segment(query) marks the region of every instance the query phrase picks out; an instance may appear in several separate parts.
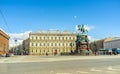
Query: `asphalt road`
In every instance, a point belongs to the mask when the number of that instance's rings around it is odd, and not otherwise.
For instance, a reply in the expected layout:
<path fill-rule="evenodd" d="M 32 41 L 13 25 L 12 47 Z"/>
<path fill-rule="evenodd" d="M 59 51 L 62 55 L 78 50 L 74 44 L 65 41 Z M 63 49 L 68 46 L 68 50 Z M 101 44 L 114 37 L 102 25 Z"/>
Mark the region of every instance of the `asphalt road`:
<path fill-rule="evenodd" d="M 72 60 L 57 61 L 43 62 L 35 62 L 31 63 L 33 62 L 25 63 L 1 63 L 0 66 L 0 74 L 120 74 L 120 58 L 103 58 L 99 59 L 88 59 Z"/>

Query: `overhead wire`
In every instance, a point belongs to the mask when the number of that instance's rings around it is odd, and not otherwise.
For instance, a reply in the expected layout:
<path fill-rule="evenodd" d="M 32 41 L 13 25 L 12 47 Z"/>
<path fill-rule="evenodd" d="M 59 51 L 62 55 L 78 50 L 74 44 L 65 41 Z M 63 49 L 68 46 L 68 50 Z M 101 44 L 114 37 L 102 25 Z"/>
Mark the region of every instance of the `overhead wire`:
<path fill-rule="evenodd" d="M 2 11 L 0 9 L 0 13 L 6 26 L 8 29 L 9 33 L 11 33 L 11 31 L 8 24 Z"/>

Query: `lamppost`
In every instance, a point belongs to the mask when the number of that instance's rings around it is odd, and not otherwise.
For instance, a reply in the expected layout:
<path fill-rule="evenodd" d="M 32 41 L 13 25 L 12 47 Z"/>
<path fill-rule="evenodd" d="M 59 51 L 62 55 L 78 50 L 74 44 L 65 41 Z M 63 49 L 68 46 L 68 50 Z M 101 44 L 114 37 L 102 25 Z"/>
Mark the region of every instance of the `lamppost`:
<path fill-rule="evenodd" d="M 17 39 L 13 40 L 15 41 L 15 47 L 14 54 L 16 54 L 17 48 Z"/>
<path fill-rule="evenodd" d="M 95 56 L 97 53 L 97 45 L 95 40 L 94 42 L 94 48 Z"/>
<path fill-rule="evenodd" d="M 73 54 L 72 47 L 73 47 L 73 43 L 70 43 L 71 49 L 71 54 Z"/>

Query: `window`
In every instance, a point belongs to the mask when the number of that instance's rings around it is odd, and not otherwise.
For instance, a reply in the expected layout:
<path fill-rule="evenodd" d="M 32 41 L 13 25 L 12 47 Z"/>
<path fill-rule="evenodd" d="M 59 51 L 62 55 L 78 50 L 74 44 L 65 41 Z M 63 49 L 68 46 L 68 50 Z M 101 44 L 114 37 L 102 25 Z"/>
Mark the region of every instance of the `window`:
<path fill-rule="evenodd" d="M 53 40 L 53 37 L 51 37 L 51 40 Z"/>
<path fill-rule="evenodd" d="M 40 45 L 41 47 L 41 42 Z"/>
<path fill-rule="evenodd" d="M 41 53 L 41 48 L 40 51 Z"/>
<path fill-rule="evenodd" d="M 64 37 L 62 37 L 62 40 L 64 40 Z"/>
<path fill-rule="evenodd" d="M 55 46 L 57 46 L 57 43 L 55 43 Z"/>
<path fill-rule="evenodd" d="M 36 45 L 37 47 L 37 42 Z"/>
<path fill-rule="evenodd" d="M 34 43 L 32 43 L 32 46 L 34 46 Z"/>
<path fill-rule="evenodd" d="M 33 50 L 32 51 L 33 53 Z"/>
<path fill-rule="evenodd" d="M 57 37 L 55 37 L 55 40 L 57 40 Z"/>
<path fill-rule="evenodd" d="M 49 47 L 49 42 L 48 45 Z"/>
<path fill-rule="evenodd" d="M 44 39 L 45 41 L 45 36 Z"/>
<path fill-rule="evenodd" d="M 45 42 L 44 45 L 45 47 Z"/>
<path fill-rule="evenodd" d="M 60 47 L 60 42 L 59 45 Z"/>
<path fill-rule="evenodd" d="M 60 41 L 60 36 L 59 39 Z"/>
<path fill-rule="evenodd" d="M 53 43 L 51 43 L 51 46 L 53 46 Z"/>
<path fill-rule="evenodd" d="M 36 39 L 37 41 L 37 36 Z"/>
<path fill-rule="evenodd" d="M 41 36 L 40 39 L 41 41 Z"/>
<path fill-rule="evenodd" d="M 64 42 L 63 45 L 64 47 Z"/>
<path fill-rule="evenodd" d="M 71 37 L 68 38 L 71 40 Z"/>
<path fill-rule="evenodd" d="M 37 48 L 36 51 L 37 53 Z"/>

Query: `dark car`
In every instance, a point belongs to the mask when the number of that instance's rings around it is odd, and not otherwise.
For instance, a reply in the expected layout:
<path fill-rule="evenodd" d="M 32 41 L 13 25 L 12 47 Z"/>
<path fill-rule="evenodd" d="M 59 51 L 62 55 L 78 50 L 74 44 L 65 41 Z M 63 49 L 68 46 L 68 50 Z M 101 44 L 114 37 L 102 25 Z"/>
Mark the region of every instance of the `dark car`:
<path fill-rule="evenodd" d="M 10 53 L 9 55 L 7 52 L 6 57 L 10 57 Z"/>

